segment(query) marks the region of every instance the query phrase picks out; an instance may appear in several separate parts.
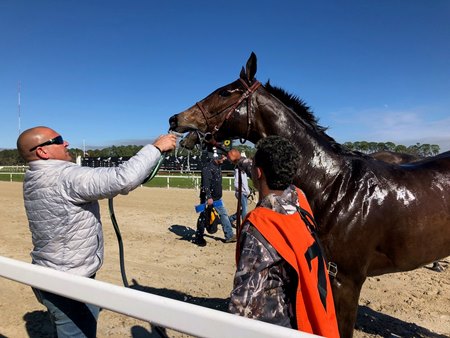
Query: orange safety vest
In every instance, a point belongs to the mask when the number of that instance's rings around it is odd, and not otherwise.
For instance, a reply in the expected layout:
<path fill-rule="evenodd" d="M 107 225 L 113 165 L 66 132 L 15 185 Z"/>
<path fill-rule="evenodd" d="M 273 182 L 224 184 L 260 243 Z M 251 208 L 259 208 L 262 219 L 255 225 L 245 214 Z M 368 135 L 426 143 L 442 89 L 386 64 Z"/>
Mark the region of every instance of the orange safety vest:
<path fill-rule="evenodd" d="M 319 246 L 311 234 L 298 212 L 291 215 L 286 215 L 261 207 L 257 207 L 247 215 L 246 219 L 254 226 L 275 249 L 285 261 L 295 269 L 298 281 L 295 304 L 296 321 L 298 330 L 331 338 L 339 337 L 338 328 L 331 288 L 326 265 Z M 300 206 L 312 215 L 311 209 L 303 193 L 297 188 Z M 238 262 L 240 253 L 238 244 L 236 257 Z"/>

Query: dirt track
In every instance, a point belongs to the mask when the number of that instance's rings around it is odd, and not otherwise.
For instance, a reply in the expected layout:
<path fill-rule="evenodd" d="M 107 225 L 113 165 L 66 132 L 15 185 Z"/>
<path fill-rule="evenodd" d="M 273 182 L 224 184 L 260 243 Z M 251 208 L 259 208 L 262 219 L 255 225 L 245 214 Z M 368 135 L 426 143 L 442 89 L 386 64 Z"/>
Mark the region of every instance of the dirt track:
<path fill-rule="evenodd" d="M 126 265 L 128 278 L 136 280 L 135 286 L 140 290 L 218 309 L 225 309 L 232 284 L 234 269 L 234 244 L 225 244 L 221 241 L 223 234 L 220 230 L 215 237 L 207 238 L 208 246 L 200 248 L 190 243 L 189 239 L 195 228 L 196 216 L 193 206 L 199 201 L 195 190 L 140 188 L 126 196 L 115 198 L 115 209 L 124 240 Z M 450 337 L 450 267 L 444 273 L 436 273 L 424 267 L 414 271 L 369 278 L 363 287 L 355 337 Z M 45 308 L 39 304 L 28 286 L 0 278 L 0 337 L 50 337 Z M 21 183 L 0 182 L 0 255 L 28 262 L 31 242 L 22 200 Z M 99 321 L 98 337 L 159 337 L 148 323 L 108 311 L 102 311 Z M 105 238 L 105 262 L 96 279 L 121 285 L 117 242 L 108 214 L 106 201 L 101 201 Z M 226 192 L 224 199 L 229 211 L 236 208 L 236 200 L 231 192 Z M 186 337 L 179 333 L 167 330 L 170 337 Z M 442 260 L 447 266 L 450 259 Z"/>

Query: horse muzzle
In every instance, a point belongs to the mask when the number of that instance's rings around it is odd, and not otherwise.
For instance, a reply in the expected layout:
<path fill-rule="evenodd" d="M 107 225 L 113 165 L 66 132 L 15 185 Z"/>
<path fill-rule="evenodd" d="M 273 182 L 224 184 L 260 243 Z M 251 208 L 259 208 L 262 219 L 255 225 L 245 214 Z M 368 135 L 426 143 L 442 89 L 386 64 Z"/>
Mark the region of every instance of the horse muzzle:
<path fill-rule="evenodd" d="M 178 121 L 177 114 L 174 115 L 169 118 L 169 123 L 170 127 L 169 130 L 170 130 L 179 131 L 177 130 L 176 130 L 178 126 Z"/>

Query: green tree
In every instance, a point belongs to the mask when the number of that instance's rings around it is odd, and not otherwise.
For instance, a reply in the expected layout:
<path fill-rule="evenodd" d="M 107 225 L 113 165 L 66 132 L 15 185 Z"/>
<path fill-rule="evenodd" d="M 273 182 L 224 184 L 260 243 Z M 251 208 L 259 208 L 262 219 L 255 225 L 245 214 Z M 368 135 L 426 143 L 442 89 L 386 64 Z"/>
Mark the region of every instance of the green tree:
<path fill-rule="evenodd" d="M 405 145 L 396 145 L 393 151 L 400 153 L 407 153 L 408 149 Z"/>
<path fill-rule="evenodd" d="M 255 147 L 250 146 L 245 144 L 240 144 L 232 147 L 240 151 L 241 153 L 244 152 L 248 158 L 252 158 L 256 151 Z"/>
<path fill-rule="evenodd" d="M 412 145 L 407 148 L 407 153 L 417 156 L 421 156 L 420 155 L 419 151 L 420 143 L 416 143 L 415 145 Z"/>
<path fill-rule="evenodd" d="M 376 145 L 376 151 L 383 151 L 387 150 L 387 147 L 385 143 L 383 142 L 378 142 Z"/>
<path fill-rule="evenodd" d="M 362 153 L 366 153 L 370 152 L 370 146 L 368 142 L 366 141 L 363 141 L 359 142 L 359 151 L 364 152 Z"/>
<path fill-rule="evenodd" d="M 421 144 L 418 149 L 419 155 L 425 157 L 431 156 L 432 155 L 431 146 L 430 144 Z"/>
<path fill-rule="evenodd" d="M 390 151 L 394 151 L 395 147 L 396 147 L 395 143 L 388 141 L 390 142 L 386 142 L 386 144 L 385 142 L 386 150 Z"/>
<path fill-rule="evenodd" d="M 350 151 L 357 150 L 355 147 L 354 143 L 350 142 L 346 142 L 342 144 L 346 149 Z"/>
<path fill-rule="evenodd" d="M 437 145 L 431 145 L 431 151 L 433 156 L 437 156 L 435 155 L 439 154 L 440 150 L 440 147 Z"/>
<path fill-rule="evenodd" d="M 17 149 L 5 149 L 0 151 L 0 165 L 8 166 L 15 165 L 25 165 L 26 163 L 20 156 Z"/>

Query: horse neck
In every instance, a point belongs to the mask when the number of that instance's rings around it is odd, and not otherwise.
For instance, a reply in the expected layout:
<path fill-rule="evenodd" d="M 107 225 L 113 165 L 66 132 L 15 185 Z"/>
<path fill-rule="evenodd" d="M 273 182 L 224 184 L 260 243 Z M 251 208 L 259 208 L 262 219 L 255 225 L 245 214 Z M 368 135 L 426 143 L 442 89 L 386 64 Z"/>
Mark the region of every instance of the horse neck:
<path fill-rule="evenodd" d="M 343 171 L 347 170 L 342 159 L 328 138 L 286 106 L 276 98 L 269 94 L 271 97 L 263 96 L 259 96 L 254 99 L 256 104 L 252 137 L 254 143 L 261 138 L 271 135 L 276 135 L 284 137 L 290 140 L 297 147 L 301 159 L 296 182 L 307 194 L 317 194 L 317 191 L 321 191 L 333 183 L 337 175 Z"/>

